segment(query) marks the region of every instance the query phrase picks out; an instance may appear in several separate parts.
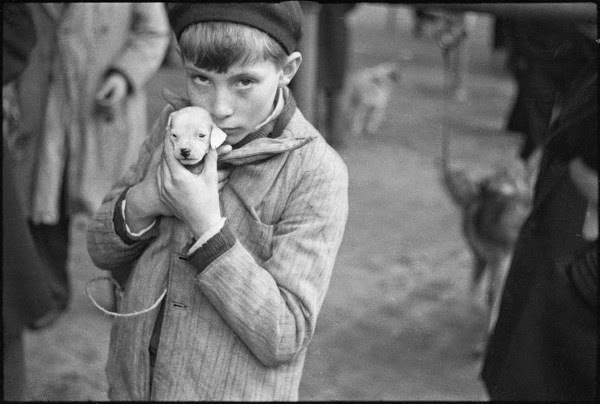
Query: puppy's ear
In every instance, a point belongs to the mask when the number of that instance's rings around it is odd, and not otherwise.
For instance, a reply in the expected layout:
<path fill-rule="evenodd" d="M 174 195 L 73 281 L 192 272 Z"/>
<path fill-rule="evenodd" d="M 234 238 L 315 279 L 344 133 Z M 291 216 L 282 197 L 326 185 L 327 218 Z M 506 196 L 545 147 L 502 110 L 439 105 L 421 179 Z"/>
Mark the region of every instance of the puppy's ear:
<path fill-rule="evenodd" d="M 176 110 L 178 110 L 191 105 L 190 101 L 187 99 L 178 95 L 172 91 L 166 88 L 163 88 L 162 93 L 164 99 Z"/>
<path fill-rule="evenodd" d="M 215 149 L 222 145 L 225 140 L 227 136 L 222 130 L 215 125 L 213 124 L 210 136 L 210 146 Z"/>

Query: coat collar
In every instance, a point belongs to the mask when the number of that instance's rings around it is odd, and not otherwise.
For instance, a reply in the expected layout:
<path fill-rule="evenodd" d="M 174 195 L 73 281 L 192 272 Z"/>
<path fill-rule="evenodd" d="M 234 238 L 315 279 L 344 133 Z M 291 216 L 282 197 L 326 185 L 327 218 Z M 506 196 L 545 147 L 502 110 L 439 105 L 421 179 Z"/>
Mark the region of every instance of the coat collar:
<path fill-rule="evenodd" d="M 265 160 L 275 155 L 294 150 L 303 146 L 316 138 L 316 136 L 308 133 L 293 133 L 289 129 L 284 129 L 281 135 L 274 138 L 268 137 L 264 137 L 256 139 L 239 148 L 219 157 L 219 163 L 237 166 L 260 161 Z M 293 118 L 300 113 L 297 109 Z"/>

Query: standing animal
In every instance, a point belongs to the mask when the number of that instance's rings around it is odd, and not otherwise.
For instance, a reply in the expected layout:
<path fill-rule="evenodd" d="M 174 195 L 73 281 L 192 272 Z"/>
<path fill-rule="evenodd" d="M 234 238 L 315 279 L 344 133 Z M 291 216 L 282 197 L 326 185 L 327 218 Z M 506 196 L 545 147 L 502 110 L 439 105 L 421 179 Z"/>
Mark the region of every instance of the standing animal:
<path fill-rule="evenodd" d="M 449 159 L 449 135 L 444 131 L 442 141 L 442 172 L 443 182 L 452 200 L 460 208 L 463 235 L 473 255 L 473 264 L 471 288 L 472 292 L 481 282 L 485 274 L 488 278 L 486 296 L 488 332 L 493 328 L 497 316 L 504 279 L 510 263 L 513 249 L 522 225 L 529 214 L 533 200 L 533 190 L 542 151 L 537 150 L 526 163 L 519 160 L 514 162 L 511 166 L 498 168 L 491 175 L 478 179 L 471 179 L 464 170 L 451 169 Z"/>
<path fill-rule="evenodd" d="M 343 97 L 343 106 L 348 124 L 350 125 L 350 132 L 355 136 L 362 134 L 372 135 L 378 130 L 383 120 L 386 109 L 393 89 L 400 80 L 401 76 L 399 72 L 398 67 L 395 63 L 387 62 L 378 65 L 360 70 L 350 75 L 347 82 Z"/>
<path fill-rule="evenodd" d="M 215 149 L 221 145 L 225 140 L 227 135 L 213 122 L 208 112 L 203 108 L 196 106 L 188 106 L 173 112 L 169 115 L 166 130 L 169 135 L 169 140 L 173 143 L 176 159 L 189 170 L 195 172 L 197 168 L 201 166 L 204 158 L 210 147 Z"/>

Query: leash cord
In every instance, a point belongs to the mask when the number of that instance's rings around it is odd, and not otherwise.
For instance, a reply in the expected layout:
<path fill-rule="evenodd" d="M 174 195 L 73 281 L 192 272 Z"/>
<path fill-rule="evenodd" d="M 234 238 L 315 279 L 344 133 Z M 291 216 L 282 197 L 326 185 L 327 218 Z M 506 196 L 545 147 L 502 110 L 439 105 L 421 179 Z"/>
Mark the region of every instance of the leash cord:
<path fill-rule="evenodd" d="M 129 313 L 120 313 L 114 312 L 107 310 L 100 306 L 92 296 L 90 292 L 90 286 L 95 282 L 101 280 L 106 279 L 111 281 L 113 285 L 117 287 L 117 293 L 120 294 L 122 293 L 120 286 L 113 278 L 109 277 L 100 277 L 91 280 L 87 282 L 85 290 L 88 297 L 95 306 L 104 313 L 110 316 L 117 317 L 131 317 L 139 315 L 144 314 L 157 308 L 166 295 L 167 289 L 165 288 L 161 295 L 156 301 L 156 302 L 149 307 L 145 309 L 140 311 L 136 311 Z"/>

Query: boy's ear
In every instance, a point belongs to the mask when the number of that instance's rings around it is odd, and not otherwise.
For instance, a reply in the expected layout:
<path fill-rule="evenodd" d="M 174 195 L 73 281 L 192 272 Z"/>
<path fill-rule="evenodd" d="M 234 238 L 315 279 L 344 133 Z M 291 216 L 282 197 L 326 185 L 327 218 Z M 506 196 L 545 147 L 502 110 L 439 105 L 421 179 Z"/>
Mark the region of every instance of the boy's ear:
<path fill-rule="evenodd" d="M 280 80 L 280 86 L 287 86 L 291 81 L 297 72 L 300 66 L 302 61 L 302 57 L 301 53 L 296 51 L 290 54 L 287 58 L 287 60 L 283 67 L 283 71 L 282 76 Z"/>
<path fill-rule="evenodd" d="M 163 88 L 162 93 L 164 99 L 176 110 L 178 110 L 191 105 L 190 101 L 178 95 L 172 91 L 167 88 Z"/>
<path fill-rule="evenodd" d="M 222 145 L 225 140 L 227 136 L 222 130 L 215 125 L 213 123 L 210 138 L 210 147 L 214 149 L 216 149 L 221 145 Z"/>

